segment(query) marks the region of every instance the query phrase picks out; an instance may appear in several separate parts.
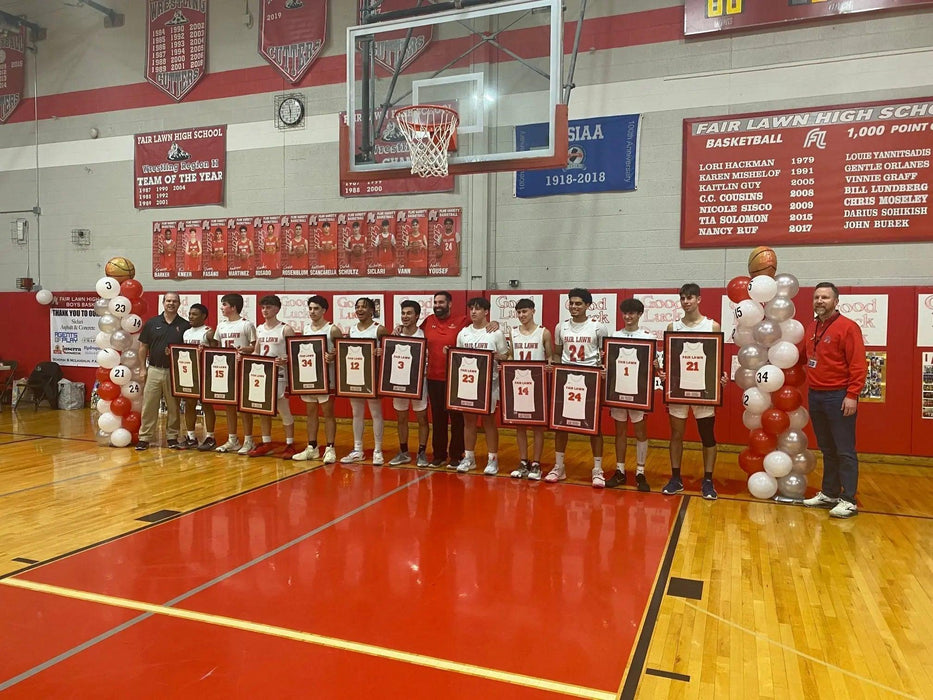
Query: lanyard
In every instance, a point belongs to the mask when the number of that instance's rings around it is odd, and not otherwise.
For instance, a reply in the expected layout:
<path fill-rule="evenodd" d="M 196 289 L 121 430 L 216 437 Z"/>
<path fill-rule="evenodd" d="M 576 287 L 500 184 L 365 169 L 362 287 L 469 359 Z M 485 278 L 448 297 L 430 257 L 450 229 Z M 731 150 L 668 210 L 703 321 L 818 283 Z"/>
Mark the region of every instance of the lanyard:
<path fill-rule="evenodd" d="M 813 354 L 816 355 L 819 344 L 830 326 L 840 315 L 837 310 L 826 322 L 818 321 L 817 322 L 813 337 L 811 339 L 813 342 Z M 821 324 L 822 322 L 822 331 L 820 332 Z"/>

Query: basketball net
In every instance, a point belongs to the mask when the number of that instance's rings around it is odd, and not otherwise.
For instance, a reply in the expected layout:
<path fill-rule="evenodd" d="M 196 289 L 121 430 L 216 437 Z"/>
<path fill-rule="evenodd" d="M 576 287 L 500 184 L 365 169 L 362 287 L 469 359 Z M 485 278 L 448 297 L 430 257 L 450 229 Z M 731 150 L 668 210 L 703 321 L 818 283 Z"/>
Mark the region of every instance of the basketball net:
<path fill-rule="evenodd" d="M 411 163 L 411 173 L 422 177 L 443 176 L 448 175 L 448 148 L 459 124 L 459 118 L 456 111 L 446 107 L 431 105 L 416 105 L 398 110 L 394 116 L 409 146 Z"/>

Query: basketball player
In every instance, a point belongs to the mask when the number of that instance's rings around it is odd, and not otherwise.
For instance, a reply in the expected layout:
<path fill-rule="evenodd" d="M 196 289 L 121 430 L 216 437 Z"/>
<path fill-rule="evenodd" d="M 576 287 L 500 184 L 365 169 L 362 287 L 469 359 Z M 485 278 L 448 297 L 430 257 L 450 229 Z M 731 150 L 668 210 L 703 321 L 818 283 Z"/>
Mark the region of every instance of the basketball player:
<path fill-rule="evenodd" d="M 307 266 L 300 263 L 307 259 L 308 251 L 308 241 L 304 236 L 303 223 L 296 223 L 294 229 L 294 234 L 289 244 L 289 256 L 300 259 L 294 262 L 296 267 L 301 268 Z"/>
<path fill-rule="evenodd" d="M 354 221 L 351 226 L 351 234 L 347 241 L 345 246 L 347 257 L 348 267 L 358 269 L 360 276 L 366 273 L 366 258 L 365 254 L 367 245 L 367 241 L 361 230 L 359 221 Z"/>
<path fill-rule="evenodd" d="M 249 239 L 246 225 L 241 225 L 238 230 L 239 234 L 239 238 L 236 242 L 236 250 L 235 252 L 239 269 L 250 269 L 254 254 L 254 248 L 252 240 Z"/>
<path fill-rule="evenodd" d="M 159 247 L 161 256 L 161 266 L 163 270 L 174 270 L 176 267 L 176 250 L 174 234 L 170 228 L 163 229 L 163 236 L 159 243 Z"/>
<path fill-rule="evenodd" d="M 190 272 L 201 271 L 201 261 L 202 251 L 201 244 L 197 237 L 197 229 L 191 228 L 188 232 L 188 237 L 185 249 L 185 262 L 184 264 L 185 270 Z"/>
<path fill-rule="evenodd" d="M 411 268 L 424 269 L 427 265 L 427 233 L 420 228 L 420 220 L 413 217 L 410 221 L 410 229 L 407 240 L 406 249 L 408 252 L 408 263 Z"/>
<path fill-rule="evenodd" d="M 490 303 L 486 298 L 474 297 L 467 304 L 470 314 L 471 324 L 460 331 L 457 337 L 457 347 L 490 350 L 494 352 L 494 360 L 491 391 L 491 412 L 481 416 L 483 424 L 488 453 L 487 465 L 484 470 L 484 475 L 494 475 L 498 473 L 498 433 L 495 411 L 499 396 L 498 361 L 509 359 L 509 349 L 501 330 L 488 331 Z M 477 432 L 477 422 L 474 414 L 464 415 L 464 434 L 465 456 L 456 467 L 457 472 L 466 473 L 476 466 L 475 451 Z"/>
<path fill-rule="evenodd" d="M 460 235 L 455 231 L 453 218 L 448 217 L 443 220 L 443 230 L 440 235 L 439 240 L 440 245 L 438 265 L 443 268 L 452 269 L 458 268 L 459 264 L 459 255 Z"/>
<path fill-rule="evenodd" d="M 268 223 L 263 238 L 263 266 L 267 269 L 274 269 L 280 266 L 278 259 L 279 243 L 279 236 L 274 224 Z"/>
<path fill-rule="evenodd" d="M 426 468 L 429 464 L 426 453 L 426 445 L 429 434 L 428 411 L 427 382 L 424 382 L 421 399 L 393 398 L 393 407 L 397 412 L 399 447 L 399 453 L 389 461 L 390 465 L 395 466 L 412 462 L 408 443 L 409 431 L 409 406 L 414 411 L 418 425 L 418 450 L 416 458 L 416 466 Z M 417 326 L 421 311 L 420 303 L 410 300 L 401 302 L 401 327 L 397 335 L 417 337 L 424 338 L 424 332 Z"/>
<path fill-rule="evenodd" d="M 553 361 L 565 364 L 588 366 L 599 366 L 601 362 L 601 352 L 603 341 L 608 335 L 608 330 L 605 325 L 587 316 L 586 312 L 592 301 L 592 295 L 587 289 L 575 288 L 568 291 L 568 307 L 571 318 L 558 324 L 555 331 Z M 557 430 L 555 434 L 555 467 L 545 476 L 545 481 L 552 483 L 566 479 L 565 464 L 565 452 L 568 441 L 568 432 Z M 602 470 L 603 438 L 601 434 L 590 436 L 590 441 L 594 463 L 592 471 L 592 485 L 596 488 L 605 488 L 605 478 Z"/>
<path fill-rule="evenodd" d="M 216 414 L 213 405 L 206 403 L 202 403 L 202 408 L 204 415 L 206 436 L 204 441 L 199 445 L 195 435 L 197 405 L 198 400 L 194 398 L 184 398 L 184 413 L 187 436 L 186 440 L 179 442 L 178 449 L 197 449 L 201 451 L 209 451 L 217 447 L 214 435 L 216 420 Z M 197 347 L 197 361 L 200 367 L 200 357 L 203 347 L 209 347 L 215 345 L 214 330 L 205 324 L 209 314 L 208 308 L 204 304 L 196 303 L 189 308 L 188 319 L 191 327 L 184 332 L 183 341 L 185 345 L 192 345 Z"/>
<path fill-rule="evenodd" d="M 334 411 L 334 393 L 315 395 L 301 395 L 306 405 L 306 424 L 308 443 L 307 448 L 291 457 L 295 461 L 305 461 L 320 459 L 320 452 L 318 444 L 319 410 L 324 416 L 326 446 L 324 452 L 323 464 L 334 464 L 337 460 L 335 448 L 336 422 Z M 329 308 L 329 302 L 320 295 L 309 296 L 307 303 L 310 322 L 304 325 L 303 335 L 326 335 L 325 367 L 327 365 L 332 391 L 335 386 L 334 379 L 334 363 L 336 358 L 334 341 L 343 335 L 340 328 L 325 319 L 325 314 Z"/>
<path fill-rule="evenodd" d="M 286 339 L 296 334 L 291 326 L 278 319 L 277 315 L 281 308 L 281 299 L 276 295 L 266 295 L 259 301 L 264 323 L 257 328 L 257 336 L 254 354 L 274 358 L 277 372 L 277 408 L 282 421 L 286 438 L 286 446 L 280 457 L 290 459 L 297 454 L 294 444 L 294 418 L 291 412 L 287 392 L 287 348 Z M 262 443 L 248 453 L 249 457 L 257 457 L 269 455 L 274 451 L 272 440 L 272 417 L 268 415 L 260 415 Z"/>
<path fill-rule="evenodd" d="M 650 488 L 645 475 L 645 467 L 648 446 L 647 427 L 644 411 L 613 407 L 609 411 L 615 423 L 615 432 L 616 470 L 605 485 L 612 488 L 628 483 L 625 468 L 625 460 L 627 448 L 627 427 L 630 420 L 634 430 L 636 439 L 636 486 L 639 491 L 648 492 Z M 644 311 L 644 304 L 636 299 L 631 298 L 621 301 L 620 307 L 625 327 L 614 332 L 611 337 L 653 339 L 654 337 L 648 330 L 640 328 L 639 323 Z M 653 391 L 653 387 L 649 387 L 649 391 Z"/>
<path fill-rule="evenodd" d="M 681 474 L 684 433 L 689 412 L 692 410 L 701 439 L 704 468 L 704 475 L 701 487 L 702 497 L 709 500 L 716 500 L 718 496 L 713 483 L 712 476 L 717 454 L 717 445 L 714 432 L 715 418 L 715 409 L 711 406 L 670 404 L 668 408 L 671 431 L 669 447 L 672 475 L 668 483 L 661 491 L 666 495 L 671 495 L 684 490 Z M 684 313 L 682 319 L 669 324 L 667 330 L 681 332 L 721 332 L 720 324 L 700 313 L 701 288 L 695 283 L 686 283 L 680 289 L 680 303 Z M 672 362 L 675 358 L 665 358 L 666 363 Z M 721 381 L 725 382 L 725 373 Z"/>
<path fill-rule="evenodd" d="M 381 221 L 381 230 L 376 236 L 375 245 L 377 265 L 388 270 L 396 268 L 396 241 L 395 237 L 390 230 L 390 221 L 386 219 Z"/>
<path fill-rule="evenodd" d="M 219 347 L 236 349 L 241 356 L 253 353 L 257 338 L 255 325 L 251 321 L 240 316 L 245 302 L 240 294 L 226 294 L 221 297 L 221 311 L 224 319 L 219 321 L 214 335 Z M 253 425 L 253 417 L 251 413 L 243 413 L 244 439 L 241 444 L 237 437 L 237 406 L 226 405 L 225 409 L 228 433 L 228 439 L 224 444 L 216 448 L 216 452 L 224 453 L 236 451 L 239 455 L 247 455 L 255 446 L 252 435 Z M 245 226 L 240 229 L 245 232 Z"/>
<path fill-rule="evenodd" d="M 341 463 L 348 464 L 364 461 L 365 457 L 363 450 L 363 435 L 365 423 L 365 409 L 368 404 L 373 423 L 373 430 L 375 443 L 372 464 L 380 467 L 384 462 L 382 448 L 384 421 L 380 399 L 350 398 L 352 412 L 354 445 L 353 450 L 346 456 L 341 459 Z M 361 297 L 356 302 L 355 307 L 358 323 L 350 327 L 349 338 L 370 338 L 378 341 L 389 333 L 386 328 L 374 321 L 375 303 L 371 298 Z M 381 352 L 377 349 L 377 355 Z"/>
<path fill-rule="evenodd" d="M 319 234 L 318 251 L 318 265 L 327 270 L 337 270 L 338 266 L 337 254 L 338 244 L 336 231 L 332 229 L 332 225 L 330 221 L 322 222 Z"/>
<path fill-rule="evenodd" d="M 221 227 L 215 228 L 211 245 L 211 258 L 213 267 L 216 269 L 221 267 L 223 261 L 226 257 L 226 244 L 224 238 L 224 233 Z"/>
<path fill-rule="evenodd" d="M 551 331 L 534 322 L 535 306 L 531 299 L 523 298 L 518 301 L 515 307 L 517 317 L 521 324 L 512 334 L 512 352 L 514 360 L 523 361 L 550 361 L 554 352 Z M 545 430 L 543 426 L 532 427 L 533 437 L 533 457 L 529 464 L 528 455 L 527 429 L 523 426 L 516 426 L 516 440 L 519 453 L 520 463 L 517 469 L 512 471 L 510 475 L 515 478 L 527 478 L 531 480 L 540 480 L 542 476 L 541 460 L 543 448 Z"/>

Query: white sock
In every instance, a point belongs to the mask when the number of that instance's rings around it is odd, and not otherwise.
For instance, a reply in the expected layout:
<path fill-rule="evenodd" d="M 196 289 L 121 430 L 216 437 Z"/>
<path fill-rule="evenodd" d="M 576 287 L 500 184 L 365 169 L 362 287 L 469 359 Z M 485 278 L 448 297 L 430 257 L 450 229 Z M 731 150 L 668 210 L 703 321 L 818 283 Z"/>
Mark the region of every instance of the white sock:
<path fill-rule="evenodd" d="M 187 431 L 187 435 L 190 440 L 194 440 L 195 438 L 195 431 Z"/>
<path fill-rule="evenodd" d="M 359 452 L 363 452 L 363 447 L 362 442 L 354 442 L 354 446 L 353 451 Z"/>
<path fill-rule="evenodd" d="M 636 441 L 636 456 L 637 464 L 644 466 L 646 460 L 648 448 L 648 440 L 644 441 Z"/>
<path fill-rule="evenodd" d="M 616 465 L 616 470 L 624 473 L 625 469 L 623 463 L 617 462 Z"/>
<path fill-rule="evenodd" d="M 488 459 L 490 462 L 498 460 L 497 459 L 497 453 L 492 452 L 488 452 Z"/>
<path fill-rule="evenodd" d="M 290 445 L 294 444 L 294 439 L 293 437 L 289 438 L 287 436 L 286 440 L 286 444 Z"/>
<path fill-rule="evenodd" d="M 555 452 L 555 468 L 564 468 L 565 453 L 561 452 Z"/>
<path fill-rule="evenodd" d="M 645 466 L 640 464 L 641 465 L 637 465 L 636 472 L 636 474 L 640 474 L 644 475 L 645 471 Z"/>
<path fill-rule="evenodd" d="M 272 441 L 272 437 L 270 436 L 263 435 L 262 438 L 262 442 L 265 443 L 271 443 Z"/>
<path fill-rule="evenodd" d="M 206 434 L 206 438 L 213 438 L 214 436 L 214 432 L 207 432 Z"/>
<path fill-rule="evenodd" d="M 465 450 L 465 457 L 466 459 L 471 461 L 475 461 L 475 451 L 467 450 Z"/>
<path fill-rule="evenodd" d="M 602 470 L 602 457 L 594 457 L 594 469 L 597 469 Z"/>

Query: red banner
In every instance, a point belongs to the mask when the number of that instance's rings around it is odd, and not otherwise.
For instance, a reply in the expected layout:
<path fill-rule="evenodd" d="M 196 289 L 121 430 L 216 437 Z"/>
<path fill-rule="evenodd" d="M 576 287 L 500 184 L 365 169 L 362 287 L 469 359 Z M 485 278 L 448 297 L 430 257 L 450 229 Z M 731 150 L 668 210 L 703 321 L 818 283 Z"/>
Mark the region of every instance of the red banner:
<path fill-rule="evenodd" d="M 227 219 L 213 219 L 202 222 L 203 273 L 203 278 L 227 278 L 227 242 L 228 238 Z"/>
<path fill-rule="evenodd" d="M 6 32 L 0 34 L 0 123 L 6 122 L 21 101 L 25 80 L 25 49 L 26 29 L 21 26 L 18 33 Z"/>
<path fill-rule="evenodd" d="M 327 0 L 262 0 L 260 12 L 259 37 L 259 53 L 293 84 L 299 82 L 319 55 L 326 37 L 326 20 Z"/>
<path fill-rule="evenodd" d="M 228 263 L 228 277 L 233 278 L 246 278 L 253 277 L 255 273 L 255 232 L 253 219 L 246 217 L 242 217 L 234 220 L 228 218 L 228 228 L 229 234 L 227 255 Z M 255 221 L 262 222 L 258 217 Z"/>
<path fill-rule="evenodd" d="M 160 279 L 175 278 L 177 269 L 176 250 L 177 222 L 153 222 L 152 261 L 152 275 L 154 279 Z"/>
<path fill-rule="evenodd" d="M 339 214 L 337 218 L 339 241 L 339 275 L 357 277 L 365 276 L 368 265 L 372 252 L 369 238 L 366 234 L 368 227 L 366 221 L 368 215 L 364 212 L 354 212 L 345 214 Z"/>
<path fill-rule="evenodd" d="M 431 229 L 431 235 L 429 239 L 429 274 L 433 276 L 458 276 L 460 272 L 460 259 L 462 210 L 458 208 L 428 210 L 428 219 Z"/>
<path fill-rule="evenodd" d="M 684 31 L 686 36 L 786 23 L 889 9 L 900 9 L 918 6 L 933 5 L 933 0 L 847 0 L 843 2 L 827 2 L 823 0 L 773 0 L 765 2 L 758 0 L 685 0 Z"/>
<path fill-rule="evenodd" d="M 282 273 L 282 236 L 283 220 L 287 217 L 265 216 L 256 228 L 256 239 L 257 261 L 255 277 L 280 277 Z"/>
<path fill-rule="evenodd" d="M 135 205 L 137 209 L 214 204 L 223 204 L 224 193 L 226 143 L 226 125 L 135 135 Z"/>
<path fill-rule="evenodd" d="M 203 235 L 202 222 L 198 220 L 178 221 L 177 228 L 179 233 L 176 238 L 177 274 L 177 279 L 198 279 L 202 277 L 203 261 L 203 248 L 202 243 Z"/>
<path fill-rule="evenodd" d="M 337 222 L 338 214 L 309 215 L 309 229 L 312 241 L 312 247 L 310 253 L 310 265 L 309 272 L 310 276 L 334 276 L 338 274 L 339 227 Z"/>
<path fill-rule="evenodd" d="M 147 0 L 147 37 L 146 74 L 147 80 L 177 101 L 181 100 L 206 73 L 208 0 Z"/>
<path fill-rule="evenodd" d="M 399 263 L 398 274 L 410 276 L 426 276 L 428 272 L 428 233 L 429 229 L 427 213 L 425 209 L 400 211 L 397 215 L 397 241 L 399 245 Z"/>
<path fill-rule="evenodd" d="M 384 32 L 380 34 L 381 39 L 375 42 L 373 49 L 375 63 L 391 75 L 399 65 L 402 72 L 427 49 L 433 37 L 433 24 L 428 26 L 416 27 L 411 30 L 411 35 L 406 44 L 407 30 L 400 30 L 390 33 Z M 423 4 L 423 0 L 383 0 L 375 13 L 377 17 L 382 14 L 399 10 L 416 8 Z M 360 0 L 360 9 L 365 5 L 374 5 L 370 0 Z"/>
<path fill-rule="evenodd" d="M 305 277 L 309 276 L 310 235 L 309 230 L 308 215 L 294 215 L 282 217 L 283 246 L 282 275 L 296 277 Z"/>
<path fill-rule="evenodd" d="M 933 218 L 930 214 L 929 194 L 933 181 L 933 99 L 877 103 L 684 120 L 684 148 L 681 247 L 743 247 L 780 244 L 787 245 L 923 241 L 933 240 Z"/>

